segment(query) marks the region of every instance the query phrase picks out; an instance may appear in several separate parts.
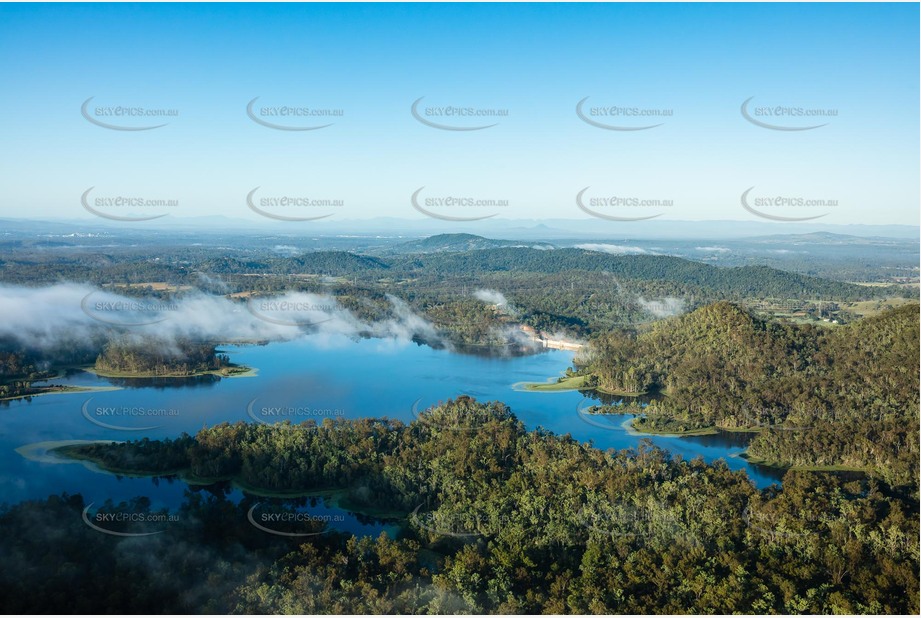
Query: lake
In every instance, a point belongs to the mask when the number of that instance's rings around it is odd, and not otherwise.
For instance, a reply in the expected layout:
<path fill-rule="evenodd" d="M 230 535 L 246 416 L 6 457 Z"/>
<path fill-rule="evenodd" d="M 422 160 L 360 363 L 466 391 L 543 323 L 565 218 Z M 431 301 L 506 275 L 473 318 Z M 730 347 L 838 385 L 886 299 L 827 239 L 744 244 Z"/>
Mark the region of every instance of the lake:
<path fill-rule="evenodd" d="M 0 409 L 5 421 L 0 425 L 0 501 L 10 504 L 27 499 L 43 499 L 62 492 L 82 494 L 87 503 L 117 502 L 141 495 L 149 497 L 154 506 L 174 507 L 181 503 L 188 485 L 180 479 L 125 478 L 103 473 L 81 463 L 61 461 L 44 453 L 48 443 L 71 440 L 123 440 L 172 437 L 226 421 L 275 422 L 387 416 L 409 422 L 425 408 L 465 393 L 481 401 L 503 400 L 529 430 L 539 427 L 605 448 L 635 448 L 643 438 L 686 459 L 702 456 L 707 462 L 723 458 L 731 469 L 744 470 L 760 489 L 780 480 L 782 471 L 754 465 L 739 457 L 752 435 L 733 433 L 688 437 L 634 435 L 623 427 L 629 415 L 592 416 L 579 412 L 593 403 L 578 392 L 534 392 L 513 388 L 517 382 L 543 382 L 562 373 L 572 364 L 573 352 L 552 350 L 530 356 L 496 357 L 465 355 L 392 340 L 314 337 L 259 346 L 222 346 L 234 362 L 256 369 L 254 376 L 218 379 L 212 376 L 179 380 L 107 379 L 82 371 L 51 381 L 72 386 L 120 388 L 116 390 L 43 396 L 9 402 Z M 375 534 L 394 530 L 392 523 L 362 517 L 338 507 L 333 499 L 308 501 L 296 508 L 335 520 L 328 525 L 354 534 Z M 239 489 L 229 488 L 229 498 L 237 502 L 244 497 Z"/>

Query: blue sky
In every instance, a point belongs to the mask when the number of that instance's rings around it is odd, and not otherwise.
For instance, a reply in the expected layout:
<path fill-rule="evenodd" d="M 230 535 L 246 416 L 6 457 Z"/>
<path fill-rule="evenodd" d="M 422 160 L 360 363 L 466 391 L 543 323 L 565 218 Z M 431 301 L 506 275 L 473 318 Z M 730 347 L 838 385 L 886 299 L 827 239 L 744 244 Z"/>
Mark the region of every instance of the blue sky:
<path fill-rule="evenodd" d="M 497 213 L 510 218 L 590 218 L 576 206 L 575 194 L 587 186 L 589 195 L 672 202 L 667 207 L 609 210 L 682 220 L 755 219 L 740 204 L 740 194 L 753 186 L 752 196 L 830 201 L 820 209 L 774 208 L 773 214 L 824 214 L 823 223 L 919 223 L 919 49 L 917 4 L 260 4 L 152 5 L 0 4 L 0 135 L 0 217 L 90 218 L 79 197 L 91 186 L 95 197 L 128 195 L 179 201 L 169 212 L 177 217 L 211 215 L 258 219 L 244 199 L 258 185 L 261 195 L 341 200 L 342 205 L 322 212 L 338 219 L 424 216 L 412 208 L 409 196 L 422 186 L 426 197 L 460 196 L 508 202 Z M 91 108 L 122 106 L 179 110 L 163 128 L 146 131 L 116 131 L 96 126 L 80 115 L 81 103 L 94 96 Z M 422 96 L 422 108 L 450 106 L 508 110 L 495 127 L 477 131 L 446 131 L 426 126 L 410 115 L 411 104 Z M 260 106 L 342 110 L 332 126 L 314 131 L 275 131 L 247 118 L 246 104 L 257 96 Z M 780 107 L 833 110 L 821 128 L 803 131 L 775 131 L 747 122 L 739 108 L 751 96 L 750 110 Z M 612 106 L 670 111 L 664 118 L 599 118 L 623 126 L 662 125 L 642 131 L 610 131 L 591 126 L 576 116 L 576 103 L 588 96 L 584 109 Z M 788 115 L 764 120 L 788 128 L 820 123 Z M 149 124 L 146 119 L 121 119 L 125 127 Z M 483 123 L 451 119 L 458 126 Z"/>

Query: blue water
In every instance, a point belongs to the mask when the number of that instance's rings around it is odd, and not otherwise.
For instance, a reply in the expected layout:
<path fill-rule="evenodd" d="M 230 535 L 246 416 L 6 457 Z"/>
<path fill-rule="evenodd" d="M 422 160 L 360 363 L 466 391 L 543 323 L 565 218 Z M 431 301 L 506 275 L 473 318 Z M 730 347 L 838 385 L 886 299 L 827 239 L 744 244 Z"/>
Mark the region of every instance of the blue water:
<path fill-rule="evenodd" d="M 593 403 L 578 392 L 529 392 L 512 388 L 516 382 L 539 381 L 562 374 L 572 363 L 573 352 L 553 351 L 522 357 L 489 357 L 464 355 L 391 340 L 309 339 L 258 346 L 224 346 L 234 362 L 258 369 L 257 376 L 219 379 L 210 377 L 180 381 L 118 380 L 101 378 L 81 371 L 52 381 L 56 384 L 122 387 L 113 391 L 44 396 L 11 402 L 0 408 L 0 462 L 0 502 L 11 503 L 62 493 L 82 494 L 87 502 L 119 501 L 140 495 L 148 495 L 155 506 L 174 507 L 181 503 L 188 485 L 180 480 L 116 477 L 77 463 L 53 463 L 27 458 L 14 449 L 38 442 L 69 440 L 122 440 L 172 437 L 226 421 L 271 422 L 288 419 L 294 421 L 390 416 L 410 423 L 419 410 L 462 394 L 505 402 L 529 429 L 540 427 L 606 448 L 635 448 L 642 438 L 687 459 L 701 455 L 707 462 L 723 458 L 731 469 L 744 469 L 758 488 L 780 480 L 778 471 L 753 465 L 738 457 L 749 439 L 744 433 L 694 437 L 636 436 L 621 427 L 627 416 L 591 416 L 579 412 Z M 321 500 L 304 508 L 320 515 L 341 515 L 329 526 L 357 534 L 375 534 L 390 529 L 391 524 L 358 516 Z M 239 500 L 244 494 L 234 489 L 229 498 Z"/>

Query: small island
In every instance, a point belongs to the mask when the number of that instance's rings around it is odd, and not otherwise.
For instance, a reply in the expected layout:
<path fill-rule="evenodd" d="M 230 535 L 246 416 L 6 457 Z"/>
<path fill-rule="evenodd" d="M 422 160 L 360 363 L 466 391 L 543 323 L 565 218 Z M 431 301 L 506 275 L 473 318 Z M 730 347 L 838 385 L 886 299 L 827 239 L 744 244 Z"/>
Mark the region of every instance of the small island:
<path fill-rule="evenodd" d="M 101 377 L 114 378 L 183 378 L 210 375 L 222 377 L 234 377 L 249 374 L 253 371 L 249 368 L 231 363 L 228 355 L 218 352 L 214 344 L 181 340 L 171 346 L 167 346 L 143 339 L 121 339 L 109 341 L 97 358 L 93 367 L 85 369 Z"/>

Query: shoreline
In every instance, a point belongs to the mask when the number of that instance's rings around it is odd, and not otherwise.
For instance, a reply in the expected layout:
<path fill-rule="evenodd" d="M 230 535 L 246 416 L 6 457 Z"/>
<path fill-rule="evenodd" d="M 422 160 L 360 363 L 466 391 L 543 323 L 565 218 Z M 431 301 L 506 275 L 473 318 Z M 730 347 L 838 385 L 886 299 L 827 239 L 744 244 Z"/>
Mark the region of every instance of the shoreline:
<path fill-rule="evenodd" d="M 748 449 L 747 448 L 737 456 L 754 465 L 762 466 L 775 469 L 784 470 L 824 472 L 858 472 L 869 475 L 871 471 L 865 468 L 840 464 L 820 465 L 796 464 L 785 464 L 748 454 Z"/>
<path fill-rule="evenodd" d="M 93 366 L 87 366 L 82 368 L 82 370 L 101 378 L 127 379 L 186 378 L 192 378 L 212 375 L 223 378 L 231 378 L 254 377 L 258 376 L 258 369 L 246 366 L 238 365 L 234 365 L 229 368 L 206 370 L 189 373 L 175 373 L 159 374 L 148 372 L 134 373 L 118 372 L 114 372 L 103 370 L 98 370 Z M 230 368 L 230 372 L 225 370 Z"/>
<path fill-rule="evenodd" d="M 187 485 L 206 486 L 227 482 L 243 493 L 263 498 L 322 498 L 332 506 L 357 514 L 384 520 L 403 520 L 408 514 L 357 505 L 348 499 L 348 488 L 323 488 L 307 490 L 280 490 L 260 488 L 248 484 L 235 477 L 202 477 L 194 474 L 187 468 L 165 471 L 129 470 L 108 466 L 92 458 L 65 451 L 68 447 L 90 444 L 109 444 L 119 441 L 105 440 L 70 440 L 37 443 L 21 447 L 16 451 L 30 459 L 51 463 L 72 463 L 81 464 L 95 472 L 115 476 L 133 478 L 176 477 Z M 44 447 L 44 451 L 36 458 L 31 454 Z"/>
<path fill-rule="evenodd" d="M 122 387 L 114 386 L 48 386 L 44 387 L 37 387 L 37 392 L 16 395 L 0 398 L 0 402 L 5 401 L 13 401 L 26 398 L 55 395 L 64 395 L 91 392 L 104 392 L 122 390 Z"/>
<path fill-rule="evenodd" d="M 583 375 L 566 377 L 549 378 L 544 382 L 531 382 L 525 381 L 513 383 L 512 388 L 517 391 L 532 392 L 563 392 L 589 390 L 607 395 L 627 397 L 637 397 L 646 395 L 648 393 L 635 393 L 620 391 L 607 390 L 600 387 L 584 387 L 583 385 L 587 376 Z"/>

